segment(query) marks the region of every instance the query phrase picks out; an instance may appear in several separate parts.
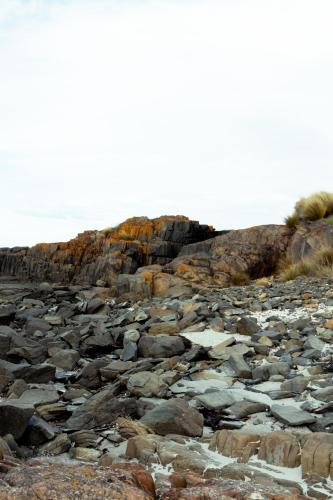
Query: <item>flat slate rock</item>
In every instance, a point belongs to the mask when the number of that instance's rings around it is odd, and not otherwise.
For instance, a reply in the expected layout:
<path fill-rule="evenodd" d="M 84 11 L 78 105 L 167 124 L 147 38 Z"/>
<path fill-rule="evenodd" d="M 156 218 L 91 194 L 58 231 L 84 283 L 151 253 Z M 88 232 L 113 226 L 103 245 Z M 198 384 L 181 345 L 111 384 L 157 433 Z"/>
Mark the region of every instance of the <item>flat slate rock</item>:
<path fill-rule="evenodd" d="M 18 399 L 20 403 L 36 406 L 44 404 L 48 404 L 56 402 L 59 400 L 59 396 L 56 390 L 50 389 L 51 390 L 45 389 L 29 389 L 22 394 Z"/>
<path fill-rule="evenodd" d="M 236 418 L 241 419 L 245 418 L 252 414 L 267 411 L 269 408 L 269 406 L 262 403 L 257 402 L 245 401 L 237 401 L 226 410 L 225 413 Z"/>
<path fill-rule="evenodd" d="M 230 394 L 226 391 L 215 391 L 213 392 L 208 392 L 204 394 L 196 396 L 195 399 L 204 407 L 209 410 L 219 410 L 230 406 L 235 403 L 235 398 Z"/>
<path fill-rule="evenodd" d="M 273 405 L 271 408 L 271 412 L 273 416 L 282 422 L 288 425 L 293 426 L 297 426 L 311 424 L 316 421 L 316 417 L 307 412 L 300 410 L 293 406 Z"/>

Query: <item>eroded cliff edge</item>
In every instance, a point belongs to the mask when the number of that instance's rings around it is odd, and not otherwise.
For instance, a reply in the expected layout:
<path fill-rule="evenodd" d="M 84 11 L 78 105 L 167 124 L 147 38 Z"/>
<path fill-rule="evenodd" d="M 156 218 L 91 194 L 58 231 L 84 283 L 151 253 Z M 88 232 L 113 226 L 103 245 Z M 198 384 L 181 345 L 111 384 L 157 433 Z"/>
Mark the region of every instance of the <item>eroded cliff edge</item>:
<path fill-rule="evenodd" d="M 66 283 L 72 282 L 94 284 L 99 280 L 103 280 L 108 286 L 114 284 L 119 274 L 133 274 L 140 267 L 153 264 L 165 265 L 178 255 L 181 249 L 186 245 L 203 241 L 216 236 L 221 233 L 215 231 L 211 226 L 203 225 L 182 216 L 164 216 L 151 220 L 145 217 L 135 217 L 127 220 L 115 228 L 106 229 L 102 231 L 86 231 L 80 234 L 75 238 L 67 242 L 46 244 L 42 243 L 29 248 L 0 248 L 0 274 L 14 275 L 23 280 L 40 281 L 47 280 Z"/>
<path fill-rule="evenodd" d="M 245 273 L 253 279 L 274 273 L 282 257 L 286 256 L 295 262 L 322 245 L 333 245 L 333 226 L 321 221 L 305 223 L 294 229 L 281 225 L 262 225 L 244 229 L 228 231 L 215 231 L 212 226 L 200 224 L 183 216 L 163 216 L 152 220 L 145 217 L 137 217 L 129 219 L 115 228 L 106 229 L 102 231 L 85 231 L 72 240 L 62 243 L 39 244 L 30 248 L 0 248 L 0 274 L 15 276 L 20 279 L 34 282 L 49 281 L 59 283 L 73 283 L 106 286 L 113 288 L 115 294 L 122 295 L 127 293 L 144 296 L 177 296 L 185 290 L 193 291 L 194 286 L 229 286 L 235 273 Z"/>

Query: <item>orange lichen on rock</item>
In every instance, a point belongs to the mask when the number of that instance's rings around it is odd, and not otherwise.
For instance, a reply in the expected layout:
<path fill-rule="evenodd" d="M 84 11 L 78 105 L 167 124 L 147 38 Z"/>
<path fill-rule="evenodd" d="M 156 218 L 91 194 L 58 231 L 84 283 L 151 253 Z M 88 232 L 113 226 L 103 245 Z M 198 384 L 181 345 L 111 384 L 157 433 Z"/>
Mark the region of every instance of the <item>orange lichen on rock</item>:
<path fill-rule="evenodd" d="M 116 500 L 155 500 L 155 488 L 151 474 L 138 464 L 119 464 L 108 467 L 101 467 L 90 465 L 72 465 L 57 463 L 56 464 L 36 465 L 15 468 L 3 477 L 0 487 L 0 500 L 73 500 L 79 498 L 100 498 Z"/>
<path fill-rule="evenodd" d="M 139 267 L 152 264 L 166 264 L 178 255 L 184 245 L 207 239 L 215 235 L 212 227 L 206 225 L 202 225 L 183 216 L 165 216 L 151 220 L 146 217 L 134 217 L 125 221 L 117 227 L 101 231 L 85 231 L 69 242 L 47 244 L 43 243 L 30 248 L 0 250 L 0 273 L 16 275 L 20 278 L 36 281 L 70 282 L 95 284 L 98 280 L 102 280 L 108 285 L 115 285 L 118 274 L 134 274 Z"/>

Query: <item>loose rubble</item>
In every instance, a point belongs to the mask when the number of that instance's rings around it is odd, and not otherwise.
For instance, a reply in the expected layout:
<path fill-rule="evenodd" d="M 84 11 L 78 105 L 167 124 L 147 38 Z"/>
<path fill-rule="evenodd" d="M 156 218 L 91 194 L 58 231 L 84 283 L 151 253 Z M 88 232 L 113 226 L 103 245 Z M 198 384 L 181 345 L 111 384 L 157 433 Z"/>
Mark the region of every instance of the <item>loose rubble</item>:
<path fill-rule="evenodd" d="M 190 297 L 187 292 L 175 298 L 158 297 L 134 300 L 110 297 L 110 288 L 78 285 L 27 284 L 2 276 L 0 283 L 0 468 L 1 475 L 0 498 L 78 498 L 71 491 L 72 483 L 83 498 L 184 499 L 215 498 L 320 499 L 333 497 L 333 282 L 326 279 L 300 279 L 286 283 L 270 280 L 252 281 L 250 285 L 230 288 L 202 288 Z"/>

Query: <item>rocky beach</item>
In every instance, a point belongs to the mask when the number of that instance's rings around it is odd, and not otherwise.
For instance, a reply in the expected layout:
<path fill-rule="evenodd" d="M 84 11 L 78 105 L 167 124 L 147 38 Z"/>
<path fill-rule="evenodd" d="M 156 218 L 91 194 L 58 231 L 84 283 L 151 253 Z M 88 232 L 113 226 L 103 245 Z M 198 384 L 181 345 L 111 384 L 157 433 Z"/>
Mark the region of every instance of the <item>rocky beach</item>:
<path fill-rule="evenodd" d="M 333 500 L 333 207 L 332 168 L 333 2 L 251 0 L 0 0 L 0 193 L 0 500 Z"/>
<path fill-rule="evenodd" d="M 191 500 L 208 499 L 328 499 L 333 497 L 333 277 L 301 277 L 285 282 L 275 275 L 279 262 L 288 255 L 295 262 L 333 239 L 333 226 L 319 220 L 293 228 L 285 226 L 259 226 L 243 230 L 219 232 L 179 216 L 155 219 L 133 218 L 114 229 L 84 233 L 70 242 L 0 250 L 0 455 L 0 499 L 65 499 L 78 498 Z"/>

